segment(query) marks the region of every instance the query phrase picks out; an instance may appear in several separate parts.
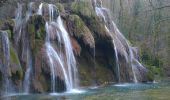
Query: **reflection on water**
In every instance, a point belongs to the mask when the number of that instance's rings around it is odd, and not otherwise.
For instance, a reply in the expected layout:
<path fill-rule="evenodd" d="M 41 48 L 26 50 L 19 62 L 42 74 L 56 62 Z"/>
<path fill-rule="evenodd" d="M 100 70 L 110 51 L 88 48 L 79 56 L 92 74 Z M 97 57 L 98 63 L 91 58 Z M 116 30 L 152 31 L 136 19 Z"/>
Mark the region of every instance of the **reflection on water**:
<path fill-rule="evenodd" d="M 126 84 L 116 84 L 111 86 L 100 88 L 91 88 L 84 90 L 87 92 L 77 93 L 65 93 L 53 95 L 49 94 L 38 94 L 34 95 L 30 94 L 30 95 L 25 94 L 5 96 L 0 99 L 4 100 L 2 99 L 6 100 L 7 98 L 11 100 L 170 100 L 170 79 L 160 82 L 156 83 L 138 84 L 124 83 Z"/>

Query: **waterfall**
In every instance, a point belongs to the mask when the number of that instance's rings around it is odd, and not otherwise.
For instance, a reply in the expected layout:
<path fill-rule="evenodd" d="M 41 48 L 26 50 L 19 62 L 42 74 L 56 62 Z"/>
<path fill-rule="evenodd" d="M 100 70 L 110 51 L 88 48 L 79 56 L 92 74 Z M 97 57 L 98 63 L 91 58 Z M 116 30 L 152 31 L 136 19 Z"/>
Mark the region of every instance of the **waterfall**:
<path fill-rule="evenodd" d="M 42 15 L 42 10 L 43 4 L 42 2 L 39 6 L 37 14 Z"/>
<path fill-rule="evenodd" d="M 18 7 L 16 11 L 15 20 L 15 26 L 14 30 L 16 34 L 15 37 L 15 43 L 17 44 L 21 36 L 22 26 L 23 21 L 22 14 L 22 9 L 23 11 L 22 5 L 18 3 L 18 5 L 17 3 Z"/>
<path fill-rule="evenodd" d="M 120 81 L 120 70 L 119 61 L 117 47 L 116 48 L 117 44 L 116 46 L 114 38 L 109 29 L 106 24 L 105 27 L 105 28 L 109 34 L 112 38 L 112 42 L 114 46 L 115 56 L 116 61 L 117 73 L 117 77 L 119 83 Z M 105 23 L 107 23 L 106 17 L 104 13 L 106 12 L 103 12 L 107 10 L 107 9 L 102 7 L 102 4 L 100 5 L 97 4 L 99 3 L 95 0 L 94 1 L 95 5 L 95 9 L 97 16 L 102 17 L 103 18 Z M 101 0 L 100 3 L 102 3 Z"/>
<path fill-rule="evenodd" d="M 64 66 L 65 61 L 64 63 L 63 60 L 58 53 L 54 48 L 50 42 L 49 40 L 50 40 L 48 35 L 50 34 L 50 27 L 48 23 L 46 23 L 46 31 L 47 33 L 46 44 L 45 44 L 47 49 L 47 53 L 49 60 L 51 71 L 51 86 L 52 92 L 55 92 L 55 86 L 56 82 L 55 84 L 56 79 L 55 81 L 56 74 L 56 70 L 58 66 L 57 67 L 55 62 L 59 63 L 60 68 L 61 67 L 64 77 L 67 89 L 70 89 L 70 85 L 66 71 L 65 67 Z"/>
<path fill-rule="evenodd" d="M 127 60 L 129 58 L 130 60 L 130 62 L 129 62 L 132 68 L 133 78 L 133 80 L 136 84 L 138 82 L 136 74 L 135 67 L 138 67 L 134 65 L 133 62 L 133 61 L 137 59 L 135 58 L 133 53 L 132 48 L 126 39 L 118 29 L 115 23 L 113 22 L 112 22 L 115 32 L 116 33 L 118 37 L 122 38 L 125 42 L 128 48 L 129 53 L 130 54 L 125 56 Z M 129 57 L 128 57 L 128 56 L 129 56 Z"/>
<path fill-rule="evenodd" d="M 75 87 L 77 83 L 76 82 L 77 79 L 76 78 L 77 74 L 76 76 L 77 73 L 76 62 L 73 51 L 69 36 L 65 28 L 64 27 L 63 23 L 60 16 L 59 16 L 57 20 L 58 26 L 59 24 L 59 28 L 61 31 L 60 35 L 61 34 L 62 34 L 61 37 L 64 43 L 66 56 L 68 70 L 71 88 Z"/>
<path fill-rule="evenodd" d="M 41 93 L 49 91 L 55 94 L 64 91 L 67 93 L 81 93 L 82 91 L 77 90 L 79 81 L 78 76 L 78 72 L 76 58 L 73 51 L 77 54 L 77 56 L 80 66 L 80 71 L 81 79 L 85 79 L 80 83 L 83 85 L 87 85 L 91 84 L 95 78 L 94 82 L 100 85 L 107 85 L 111 81 L 115 81 L 115 77 L 118 82 L 127 82 L 131 80 L 136 83 L 141 80 L 146 77 L 139 77 L 143 74 L 140 69 L 146 69 L 140 62 L 137 56 L 137 50 L 132 47 L 130 43 L 120 31 L 113 20 L 111 18 L 110 13 L 108 9 L 103 7 L 101 0 L 93 0 L 94 10 L 96 12 L 96 16 L 89 16 L 89 14 L 81 14 L 87 12 L 81 11 L 84 7 L 82 8 L 76 5 L 74 10 L 74 8 L 69 9 L 72 5 L 64 3 L 53 5 L 55 4 L 41 3 L 36 7 L 39 2 L 29 2 L 28 7 L 24 7 L 25 4 L 18 4 L 14 21 L 15 21 L 14 27 L 11 20 L 2 22 L 2 30 L 8 30 L 6 31 L 0 31 L 0 49 L 2 53 L 0 53 L 0 68 L 2 76 L 2 91 L 4 94 L 15 93 L 24 93 L 24 95 L 30 93 L 30 91 Z M 87 11 L 92 9 L 90 5 L 90 9 L 86 9 Z M 99 27 L 96 27 L 96 24 L 99 24 Z M 67 33 L 72 31 L 72 34 Z M 101 54 L 102 51 L 106 54 Z M 95 59 L 91 60 L 92 56 Z M 82 2 L 77 3 L 81 5 Z M 104 27 L 102 28 L 102 21 Z M 86 1 L 85 4 L 82 3 L 84 5 L 86 6 Z M 75 28 L 81 28 L 78 30 Z M 95 45 L 94 45 L 95 39 L 96 41 Z M 62 10 L 61 14 L 59 11 Z M 89 18 L 88 22 L 86 19 Z M 14 32 L 11 31 L 14 29 Z M 58 9 L 56 5 L 58 5 Z M 94 66 L 94 68 L 90 66 Z M 98 29 L 91 29 L 96 28 Z"/>
<path fill-rule="evenodd" d="M 49 59 L 49 61 L 51 72 L 51 86 L 52 92 L 57 92 L 55 91 L 56 83 L 56 77 L 60 73 L 60 76 L 63 75 L 64 76 L 63 79 L 65 82 L 66 86 L 66 90 L 69 91 L 70 91 L 77 86 L 77 74 L 76 61 L 74 56 L 73 49 L 71 43 L 71 39 L 70 41 L 69 35 L 65 28 L 62 20 L 60 14 L 57 18 L 56 15 L 58 13 L 57 8 L 56 6 L 52 4 L 48 4 L 49 14 L 49 21 L 46 22 L 46 34 L 47 32 L 46 41 L 46 49 L 47 55 Z M 59 44 L 59 46 L 57 50 L 56 49 L 52 44 L 51 42 L 51 38 L 55 38 L 55 35 Z M 42 15 L 42 10 L 43 6 L 42 2 L 39 7 L 39 9 L 37 13 L 38 14 Z M 62 48 L 64 48 L 64 54 L 63 53 L 61 50 L 63 50 Z M 59 72 L 61 71 L 62 73 Z"/>
<path fill-rule="evenodd" d="M 23 5 L 18 3 L 18 7 L 16 11 L 15 22 L 15 43 L 17 44 L 15 44 L 18 48 L 16 49 L 21 50 L 21 59 L 24 59 L 26 63 L 26 69 L 24 78 L 23 83 L 23 92 L 25 93 L 29 93 L 30 85 L 30 83 L 31 79 L 30 79 L 32 71 L 32 58 L 31 54 L 29 41 L 28 38 L 28 34 L 24 31 L 26 30 L 23 30 L 27 21 L 28 21 L 31 15 L 33 14 L 32 11 L 33 2 L 30 2 L 28 5 L 28 11 L 26 13 L 25 18 L 23 18 Z M 22 48 L 19 48 L 19 41 L 22 41 L 22 46 L 23 44 Z"/>
<path fill-rule="evenodd" d="M 134 82 L 137 83 L 138 81 L 136 76 L 135 67 L 137 67 L 133 64 L 133 60 L 135 60 L 133 52 L 131 48 L 132 47 L 129 48 L 130 54 L 130 59 L 132 67 L 133 76 L 134 78 Z"/>
<path fill-rule="evenodd" d="M 9 74 L 10 67 L 9 69 L 10 61 L 10 45 L 8 37 L 8 33 L 5 31 L 1 31 L 0 34 L 0 41 L 1 39 L 0 43 L 2 44 L 2 49 L 3 55 L 2 55 L 4 58 L 2 62 L 3 63 L 2 67 L 1 71 L 2 69 L 2 73 L 3 77 L 2 76 L 3 80 L 3 90 L 4 94 L 9 94 L 7 93 L 12 92 L 11 89 L 12 91 L 12 87 L 9 86 L 11 86 L 10 83 L 11 85 L 10 80 L 11 80 L 9 75 L 10 73 Z"/>
<path fill-rule="evenodd" d="M 139 67 L 140 67 L 146 70 L 138 60 L 139 59 L 135 58 L 134 53 L 132 49 L 132 48 L 127 40 L 119 30 L 116 25 L 112 20 L 109 15 L 109 11 L 108 9 L 103 7 L 102 5 L 102 1 L 100 0 L 95 0 L 93 1 L 95 6 L 96 15 L 100 17 L 104 20 L 105 26 L 105 28 L 111 37 L 112 38 L 112 42 L 114 46 L 115 55 L 116 61 L 117 73 L 118 81 L 120 82 L 121 79 L 120 75 L 120 71 L 119 58 L 118 54 L 123 55 L 127 63 L 130 64 L 132 70 L 133 76 L 133 80 L 136 84 L 138 82 L 137 75 L 138 73 L 139 75 L 138 68 Z M 111 22 L 112 24 L 109 23 Z"/>
<path fill-rule="evenodd" d="M 119 61 L 117 48 L 115 42 L 113 38 L 112 42 L 114 47 L 115 54 L 116 64 L 117 70 L 117 74 L 118 82 L 120 82 L 120 70 Z M 110 31 L 105 24 L 105 29 L 106 29 L 109 34 L 110 32 Z M 111 33 L 110 36 L 112 37 Z M 104 18 L 105 18 L 105 17 L 104 16 Z"/>
<path fill-rule="evenodd" d="M 30 2 L 28 6 L 28 10 L 26 14 L 26 20 L 27 22 L 32 14 L 32 7 L 34 3 L 32 2 Z"/>
<path fill-rule="evenodd" d="M 29 49 L 28 48 L 26 52 L 27 54 L 27 66 L 26 64 L 27 68 L 25 74 L 23 85 L 23 88 L 25 93 L 29 93 L 30 87 L 30 83 L 31 79 L 30 79 L 32 71 L 32 59 L 31 54 Z"/>
<path fill-rule="evenodd" d="M 32 54 L 30 48 L 30 46 L 28 38 L 28 34 L 26 33 L 22 33 L 24 34 L 24 38 L 26 38 L 23 43 L 24 43 L 24 47 L 23 48 L 24 54 L 22 54 L 22 58 L 25 57 L 26 57 L 26 68 L 23 84 L 23 89 L 24 93 L 29 93 L 30 89 L 31 77 L 33 64 L 32 63 Z M 25 20 L 27 22 L 29 19 L 31 15 L 32 17 L 33 12 L 32 14 L 32 7 L 34 3 L 32 2 L 31 1 L 28 5 L 28 11 L 26 12 L 26 16 L 24 20 L 23 19 L 23 24 Z"/>

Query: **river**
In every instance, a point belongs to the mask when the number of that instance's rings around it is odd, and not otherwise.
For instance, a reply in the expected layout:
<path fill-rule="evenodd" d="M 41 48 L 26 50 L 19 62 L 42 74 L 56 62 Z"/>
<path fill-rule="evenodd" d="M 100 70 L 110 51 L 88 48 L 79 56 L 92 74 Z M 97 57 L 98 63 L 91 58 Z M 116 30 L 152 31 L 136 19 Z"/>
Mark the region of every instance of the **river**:
<path fill-rule="evenodd" d="M 165 79 L 159 82 L 149 83 L 132 83 L 114 84 L 109 86 L 103 87 L 91 87 L 84 89 L 82 89 L 82 91 L 68 93 L 44 94 L 13 94 L 6 96 L 2 96 L 1 99 L 7 100 L 5 99 L 12 100 L 170 100 L 170 78 L 166 79 Z"/>

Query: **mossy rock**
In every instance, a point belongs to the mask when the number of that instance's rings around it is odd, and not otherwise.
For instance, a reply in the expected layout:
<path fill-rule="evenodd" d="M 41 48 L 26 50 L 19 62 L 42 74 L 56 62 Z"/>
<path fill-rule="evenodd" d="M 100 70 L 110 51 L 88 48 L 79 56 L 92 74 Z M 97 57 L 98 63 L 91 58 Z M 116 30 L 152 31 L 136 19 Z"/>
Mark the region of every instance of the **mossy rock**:
<path fill-rule="evenodd" d="M 19 65 L 20 63 L 19 59 L 13 47 L 10 47 L 10 56 L 11 62 Z"/>
<path fill-rule="evenodd" d="M 12 31 L 15 25 L 15 23 L 13 19 L 8 19 L 3 22 L 3 20 L 1 24 L 3 26 L 1 28 L 4 30 L 8 30 L 8 29 Z"/>
<path fill-rule="evenodd" d="M 11 30 L 6 30 L 6 31 L 8 34 L 9 39 L 11 39 L 12 38 L 12 34 Z"/>
<path fill-rule="evenodd" d="M 0 30 L 2 26 L 3 25 L 3 21 L 1 19 L 0 22 Z"/>
<path fill-rule="evenodd" d="M 74 35 L 76 38 L 81 39 L 82 39 L 85 44 L 90 46 L 92 48 L 96 47 L 95 46 L 95 42 L 92 34 L 88 28 L 82 20 L 78 15 L 69 15 L 69 17 L 67 21 L 68 28 L 70 32 L 70 33 L 74 33 L 71 35 Z"/>
<path fill-rule="evenodd" d="M 111 39 L 110 35 L 109 34 L 105 28 L 105 25 L 103 20 L 101 20 L 101 18 L 97 16 L 93 7 L 91 3 L 92 2 L 86 1 L 81 1 L 79 2 L 73 2 L 71 6 L 71 9 L 72 13 L 73 13 L 80 16 L 81 17 L 83 21 L 94 35 L 93 35 L 96 40 L 98 41 L 99 40 L 100 42 L 101 38 L 104 39 Z"/>
<path fill-rule="evenodd" d="M 101 60 L 99 60 L 100 58 L 97 57 L 96 59 L 93 58 L 90 53 L 87 52 L 89 51 L 84 51 L 84 48 L 82 52 L 81 51 L 81 56 L 77 58 L 78 68 L 79 72 L 80 84 L 82 86 L 86 86 L 97 85 L 95 84 L 100 85 L 107 85 L 107 83 L 112 82 L 114 81 L 114 77 L 112 71 L 107 67 L 108 65 L 107 60 L 105 63 L 105 60 L 101 57 Z M 95 64 L 94 62 L 95 59 Z"/>
<path fill-rule="evenodd" d="M 64 7 L 61 3 L 57 3 L 56 5 L 60 13 L 61 12 L 65 12 L 65 8 Z"/>
<path fill-rule="evenodd" d="M 84 1 L 80 1 L 78 2 L 73 2 L 71 5 L 71 10 L 72 12 L 81 16 L 83 16 L 90 17 L 95 16 L 95 12 L 91 3 L 89 2 Z"/>
<path fill-rule="evenodd" d="M 13 47 L 11 45 L 10 47 L 10 65 L 12 76 L 13 77 L 15 77 L 17 79 L 22 79 L 23 77 L 23 70 L 22 70 L 18 55 L 17 54 Z"/>
<path fill-rule="evenodd" d="M 45 21 L 42 16 L 38 15 L 33 15 L 35 16 L 31 16 L 30 20 L 28 21 L 27 30 L 30 34 L 32 36 L 33 34 L 34 37 L 32 38 L 39 39 L 45 39 Z"/>
<path fill-rule="evenodd" d="M 0 22 L 0 29 L 8 32 L 9 38 L 12 39 L 14 34 L 13 31 L 13 30 L 15 23 L 13 19 L 7 19 L 9 20 L 1 21 Z"/>
<path fill-rule="evenodd" d="M 30 37 L 31 45 L 31 49 L 32 49 L 34 54 L 36 54 L 36 52 L 38 52 L 40 48 L 41 48 L 43 43 L 45 43 L 46 32 L 45 29 L 45 20 L 42 16 L 38 15 L 33 15 L 35 16 L 31 16 L 30 19 L 27 24 L 27 28 L 26 28 L 28 33 Z M 40 41 L 40 43 L 37 43 L 37 41 Z M 42 45 L 39 45 L 40 44 Z"/>
<path fill-rule="evenodd" d="M 105 23 L 104 25 L 103 20 L 102 22 L 98 16 L 94 16 L 89 18 L 87 17 L 83 17 L 83 21 L 84 21 L 86 25 L 93 34 L 94 38 L 95 38 L 95 42 L 98 42 L 99 40 L 99 42 L 107 40 L 112 40 L 112 39 L 105 27 Z"/>
<path fill-rule="evenodd" d="M 36 44 L 34 45 L 36 45 L 34 49 L 34 53 L 36 54 L 40 51 L 44 44 L 44 41 L 36 39 L 35 42 Z"/>

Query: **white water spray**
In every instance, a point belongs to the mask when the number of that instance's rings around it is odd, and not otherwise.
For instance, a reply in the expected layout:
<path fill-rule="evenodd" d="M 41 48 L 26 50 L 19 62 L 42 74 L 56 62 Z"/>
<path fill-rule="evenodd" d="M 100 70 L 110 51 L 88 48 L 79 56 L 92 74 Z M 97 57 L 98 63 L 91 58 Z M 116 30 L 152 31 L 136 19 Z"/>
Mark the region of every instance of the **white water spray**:
<path fill-rule="evenodd" d="M 102 6 L 102 1 L 100 0 L 94 0 L 95 9 L 97 16 L 102 17 L 104 20 L 105 24 L 105 28 L 108 32 L 109 34 L 112 38 L 113 39 L 112 42 L 114 46 L 114 47 L 116 62 L 118 78 L 119 82 L 121 80 L 120 77 L 119 59 L 118 54 L 120 54 L 124 56 L 126 60 L 127 63 L 129 63 L 132 69 L 133 76 L 133 80 L 136 84 L 138 82 L 137 75 L 138 72 L 137 67 L 140 67 L 146 70 L 139 61 L 135 57 L 133 53 L 133 52 L 132 48 L 127 40 L 119 30 L 116 25 L 111 19 L 109 15 L 109 10 L 103 7 Z M 109 25 L 108 22 L 111 22 L 112 24 L 113 25 Z"/>
<path fill-rule="evenodd" d="M 53 92 L 55 92 L 56 82 L 56 75 L 58 75 L 58 73 L 57 69 L 61 69 L 62 71 L 63 72 L 59 74 L 63 74 L 64 78 L 64 81 L 66 85 L 66 90 L 68 91 L 72 91 L 75 87 L 76 89 L 77 83 L 77 79 L 78 81 L 77 74 L 76 61 L 74 56 L 73 49 L 71 43 L 71 39 L 70 41 L 69 35 L 64 26 L 63 22 L 61 18 L 61 16 L 59 16 L 56 18 L 55 19 L 56 13 L 54 12 L 58 12 L 56 6 L 52 4 L 50 4 L 48 5 L 49 11 L 49 20 L 50 21 L 46 22 L 46 30 L 47 34 L 46 41 L 47 56 L 48 56 L 51 70 L 51 86 Z M 51 41 L 49 40 L 53 37 L 53 39 L 55 35 L 58 41 L 60 46 L 59 47 L 57 51 L 54 47 L 53 48 Z M 41 3 L 39 7 L 38 13 L 36 14 L 40 14 L 42 15 L 43 4 Z M 62 50 L 62 46 L 60 45 L 63 45 L 65 54 L 60 50 Z M 55 62 L 57 62 L 59 66 L 56 66 Z M 53 36 L 51 36 L 52 34 Z"/>

